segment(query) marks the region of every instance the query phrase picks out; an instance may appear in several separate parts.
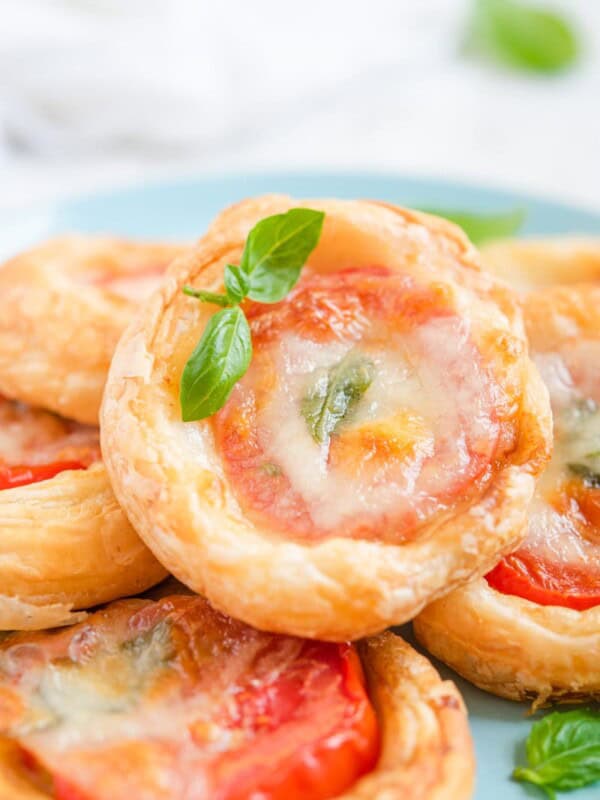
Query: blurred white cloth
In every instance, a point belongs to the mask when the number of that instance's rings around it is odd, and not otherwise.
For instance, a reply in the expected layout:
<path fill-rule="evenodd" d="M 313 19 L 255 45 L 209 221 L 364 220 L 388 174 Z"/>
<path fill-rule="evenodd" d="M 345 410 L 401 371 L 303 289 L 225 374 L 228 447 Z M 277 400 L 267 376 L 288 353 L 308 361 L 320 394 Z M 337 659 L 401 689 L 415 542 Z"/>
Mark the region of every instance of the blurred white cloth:
<path fill-rule="evenodd" d="M 94 183 L 115 176 L 131 178 L 150 172 L 273 168 L 384 169 L 493 181 L 600 205 L 600 158 L 600 2 L 568 0 L 558 4 L 575 19 L 587 40 L 586 54 L 577 69 L 555 78 L 526 75 L 468 60 L 460 53 L 469 0 L 307 0 L 302 5 L 270 0 L 2 0 L 0 35 L 0 158 L 7 182 L 0 189 L 0 204 L 27 195 L 17 176 L 36 186 L 36 174 L 54 179 L 60 192 L 68 185 L 78 189 L 82 173 Z"/>

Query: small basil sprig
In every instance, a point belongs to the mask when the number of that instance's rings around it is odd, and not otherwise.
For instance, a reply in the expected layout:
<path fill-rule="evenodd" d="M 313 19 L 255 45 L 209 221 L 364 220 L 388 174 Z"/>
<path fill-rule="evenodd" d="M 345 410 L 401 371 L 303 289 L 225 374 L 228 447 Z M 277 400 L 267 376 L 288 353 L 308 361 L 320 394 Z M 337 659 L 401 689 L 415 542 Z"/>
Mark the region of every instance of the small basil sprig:
<path fill-rule="evenodd" d="M 529 782 L 542 788 L 550 798 L 555 798 L 555 791 L 566 791 L 582 787 L 600 780 L 600 712 L 584 709 L 579 709 L 571 711 L 551 713 L 533 724 L 526 746 L 528 766 L 517 767 L 513 773 L 513 779 Z"/>
<path fill-rule="evenodd" d="M 333 434 L 372 383 L 375 367 L 374 362 L 363 356 L 351 352 L 330 369 L 318 371 L 302 402 L 301 410 L 313 438 L 319 444 L 327 443 Z"/>
<path fill-rule="evenodd" d="M 209 417 L 225 404 L 235 384 L 247 371 L 252 355 L 251 332 L 245 315 L 239 304 L 247 297 L 263 303 L 274 303 L 282 300 L 298 281 L 302 267 L 319 241 L 325 216 L 323 212 L 305 208 L 294 208 L 285 213 L 267 217 L 255 225 L 248 235 L 239 265 L 226 264 L 224 275 L 225 294 L 220 294 L 184 286 L 184 293 L 201 301 L 221 306 L 221 310 L 211 317 L 200 340 L 184 367 L 180 387 L 180 402 L 183 421 L 192 421 Z"/>
<path fill-rule="evenodd" d="M 571 462 L 566 465 L 570 472 L 576 476 L 581 478 L 585 485 L 591 488 L 600 488 L 600 474 L 589 466 L 583 463 L 575 462 Z"/>
<path fill-rule="evenodd" d="M 512 236 L 520 230 L 526 218 L 526 212 L 522 209 L 515 209 L 504 212 L 482 214 L 457 210 L 445 210 L 429 208 L 423 208 L 424 212 L 445 218 L 461 227 L 473 244 L 480 245 L 488 241 Z"/>
<path fill-rule="evenodd" d="M 518 0 L 475 0 L 475 7 L 468 44 L 468 48 L 521 69 L 542 72 L 553 72 L 566 68 L 575 61 L 579 53 L 579 45 L 577 35 L 567 20 L 554 11 L 533 6 Z"/>

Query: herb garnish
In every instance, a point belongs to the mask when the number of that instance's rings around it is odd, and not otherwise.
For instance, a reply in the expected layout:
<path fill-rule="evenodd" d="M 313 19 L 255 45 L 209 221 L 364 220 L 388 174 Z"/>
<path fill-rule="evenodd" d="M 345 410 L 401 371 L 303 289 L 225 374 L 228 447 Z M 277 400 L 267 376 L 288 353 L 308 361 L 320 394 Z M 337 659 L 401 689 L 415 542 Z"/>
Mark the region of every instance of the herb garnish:
<path fill-rule="evenodd" d="M 557 12 L 533 6 L 518 0 L 476 0 L 467 48 L 471 50 L 521 69 L 540 72 L 554 72 L 570 66 L 579 55 L 579 45 L 577 35 L 568 21 Z"/>
<path fill-rule="evenodd" d="M 585 484 L 591 488 L 600 488 L 600 473 L 597 472 L 590 467 L 582 463 L 568 463 L 567 466 L 571 473 L 581 478 Z"/>
<path fill-rule="evenodd" d="M 252 356 L 251 332 L 245 315 L 239 304 L 247 297 L 263 303 L 274 303 L 282 300 L 298 281 L 302 267 L 319 241 L 325 216 L 324 212 L 303 208 L 294 208 L 285 213 L 267 217 L 256 224 L 248 235 L 239 266 L 226 264 L 224 276 L 225 294 L 218 294 L 185 286 L 184 293 L 201 301 L 221 306 L 222 310 L 212 316 L 199 342 L 185 365 L 180 383 L 180 401 L 183 421 L 192 421 L 209 417 L 224 406 L 236 382 L 247 372 Z"/>
<path fill-rule="evenodd" d="M 512 236 L 520 230 L 526 218 L 526 211 L 522 209 L 515 209 L 503 212 L 481 214 L 458 210 L 445 210 L 429 208 L 423 208 L 425 212 L 445 218 L 461 227 L 473 244 L 478 245 L 488 241 Z"/>
<path fill-rule="evenodd" d="M 600 712 L 584 709 L 579 709 L 571 711 L 551 713 L 534 723 L 526 743 L 526 750 L 528 766 L 517 767 L 512 774 L 516 780 L 530 782 L 542 788 L 550 798 L 555 799 L 555 791 L 566 791 L 586 786 L 600 779 Z"/>
<path fill-rule="evenodd" d="M 326 443 L 339 425 L 346 417 L 371 384 L 374 374 L 374 362 L 365 357 L 351 352 L 329 370 L 318 370 L 314 381 L 303 399 L 301 409 L 313 438 L 320 444 Z"/>

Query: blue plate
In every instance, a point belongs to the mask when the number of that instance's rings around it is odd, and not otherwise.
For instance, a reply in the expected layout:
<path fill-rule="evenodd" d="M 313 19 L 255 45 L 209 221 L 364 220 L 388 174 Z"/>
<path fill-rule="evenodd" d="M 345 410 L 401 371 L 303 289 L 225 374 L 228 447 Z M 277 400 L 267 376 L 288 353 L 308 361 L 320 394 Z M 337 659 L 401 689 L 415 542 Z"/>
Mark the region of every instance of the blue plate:
<path fill-rule="evenodd" d="M 232 176 L 143 185 L 62 201 L 4 217 L 0 222 L 0 256 L 5 257 L 34 242 L 48 236 L 71 231 L 112 233 L 142 237 L 197 238 L 211 218 L 223 207 L 247 196 L 275 192 L 288 193 L 300 198 L 323 196 L 346 198 L 371 197 L 409 206 L 455 209 L 487 212 L 523 208 L 528 212 L 522 234 L 600 234 L 600 215 L 516 193 L 437 180 L 366 175 L 277 175 Z M 523 746 L 531 725 L 526 706 L 504 701 L 473 688 L 446 668 L 438 664 L 441 674 L 456 681 L 467 703 L 477 754 L 477 800 L 517 800 L 529 797 L 545 797 L 538 789 L 512 782 L 509 776 L 516 763 L 523 762 Z M 596 786 L 573 795 L 578 800 L 599 800 L 600 788 Z"/>

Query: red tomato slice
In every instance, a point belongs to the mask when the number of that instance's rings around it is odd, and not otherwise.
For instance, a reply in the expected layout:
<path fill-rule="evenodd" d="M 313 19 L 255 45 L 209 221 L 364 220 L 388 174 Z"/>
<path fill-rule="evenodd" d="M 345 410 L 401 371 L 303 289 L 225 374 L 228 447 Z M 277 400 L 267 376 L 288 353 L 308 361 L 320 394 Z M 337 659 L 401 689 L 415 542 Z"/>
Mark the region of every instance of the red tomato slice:
<path fill-rule="evenodd" d="M 215 438 L 229 481 L 246 516 L 278 533 L 305 539 L 339 536 L 399 542 L 416 538 L 422 525 L 438 513 L 477 494 L 492 474 L 494 457 L 499 457 L 500 427 L 496 411 L 494 380 L 442 288 L 417 285 L 412 278 L 382 267 L 372 267 L 308 276 L 282 302 L 271 305 L 251 303 L 246 311 L 252 328 L 253 359 L 247 374 L 235 387 L 225 407 L 212 419 Z M 302 365 L 301 353 L 309 352 L 332 363 L 350 351 L 376 361 L 384 389 L 372 387 L 375 407 L 390 405 L 375 422 L 392 421 L 392 431 L 381 426 L 367 435 L 342 442 L 343 434 L 336 431 L 325 445 L 325 461 L 310 465 L 299 455 L 306 473 L 297 478 L 279 463 L 282 449 L 300 451 L 292 445 L 300 443 L 304 453 L 317 462 L 323 450 L 310 439 L 310 431 L 302 418 L 301 397 L 320 368 Z M 413 439 L 402 425 L 394 433 L 393 422 L 410 417 L 403 405 L 427 415 L 422 425 L 412 424 Z M 410 390 L 392 407 L 393 390 L 403 381 L 422 394 L 410 395 Z M 323 476 L 318 489 L 307 478 L 307 473 Z M 365 498 L 362 508 L 347 507 L 352 498 Z M 352 497 L 341 498 L 335 484 L 345 486 Z M 289 440 L 278 435 L 289 418 Z M 286 420 L 276 415 L 287 398 Z M 421 410 L 423 396 L 432 402 Z"/>
<path fill-rule="evenodd" d="M 43 410 L 10 400 L 0 395 L 0 425 L 3 447 L 0 453 L 0 490 L 8 489 L 48 480 L 63 471 L 85 469 L 101 458 L 98 428 L 79 424 Z"/>
<path fill-rule="evenodd" d="M 539 604 L 559 606 L 581 611 L 600 605 L 600 576 L 596 562 L 589 558 L 590 549 L 600 542 L 600 490 L 589 487 L 582 480 L 572 479 L 561 484 L 557 490 L 547 496 L 547 500 L 568 526 L 569 534 L 562 532 L 561 537 L 569 536 L 579 538 L 588 556 L 582 555 L 576 564 L 565 559 L 561 560 L 560 538 L 553 548 L 548 549 L 556 558 L 539 557 L 530 538 L 515 552 L 503 559 L 486 577 L 491 586 L 502 593 L 518 596 Z"/>
<path fill-rule="evenodd" d="M 32 466 L 20 465 L 16 466 L 0 465 L 0 490 L 18 487 L 47 480 L 66 470 L 78 470 L 86 468 L 86 464 L 75 460 L 70 461 L 60 461 L 52 463 Z"/>
<path fill-rule="evenodd" d="M 550 605 L 566 607 L 581 611 L 600 605 L 600 584 L 596 576 L 582 569 L 573 568 L 563 564 L 554 564 L 538 559 L 529 551 L 521 549 L 503 559 L 491 572 L 486 575 L 486 579 L 491 587 L 502 593 L 520 597 L 542 605 Z"/>
<path fill-rule="evenodd" d="M 53 793 L 56 800 L 91 800 L 90 795 L 86 795 L 73 788 L 69 783 L 59 776 L 54 777 Z"/>
<path fill-rule="evenodd" d="M 592 539 L 600 544 L 600 489 L 589 488 L 585 487 L 584 490 L 579 492 L 576 499 L 580 510 L 587 523 L 589 530 L 586 531 L 588 538 Z"/>
<path fill-rule="evenodd" d="M 160 600 L 118 602 L 64 632 L 10 635 L 0 644 L 0 687 L 19 695 L 25 718 L 31 710 L 45 720 L 31 735 L 19 737 L 19 720 L 12 720 L 0 735 L 14 735 L 42 772 L 51 774 L 56 800 L 126 800 L 143 796 L 145 800 L 238 800 L 326 800 L 340 794 L 375 765 L 380 747 L 376 716 L 366 692 L 360 661 L 352 645 L 309 641 L 258 632 L 214 612 L 202 598 L 179 596 Z M 39 704 L 39 688 L 48 667 L 65 673 L 49 683 L 48 707 Z"/>

